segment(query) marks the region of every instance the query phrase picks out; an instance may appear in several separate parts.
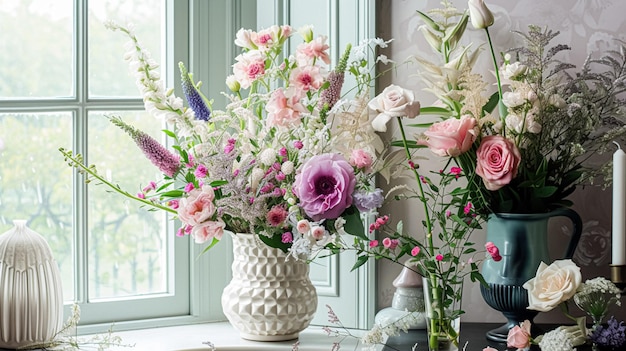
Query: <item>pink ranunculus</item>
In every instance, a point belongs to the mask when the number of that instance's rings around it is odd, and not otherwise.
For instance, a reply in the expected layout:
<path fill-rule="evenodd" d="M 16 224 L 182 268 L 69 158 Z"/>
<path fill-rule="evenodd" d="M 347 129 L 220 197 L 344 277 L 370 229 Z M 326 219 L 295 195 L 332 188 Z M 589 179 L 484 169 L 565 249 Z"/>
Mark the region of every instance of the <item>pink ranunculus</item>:
<path fill-rule="evenodd" d="M 309 42 L 300 44 L 296 50 L 296 58 L 299 65 L 306 65 L 311 63 L 314 59 L 318 59 L 322 60 L 326 65 L 330 64 L 330 58 L 328 54 L 329 45 L 326 44 L 327 36 L 319 36 L 313 40 Z"/>
<path fill-rule="evenodd" d="M 299 102 L 299 98 L 296 94 L 295 89 L 290 89 L 286 90 L 279 88 L 273 92 L 269 101 L 266 106 L 266 110 L 268 111 L 267 120 L 267 125 L 271 127 L 287 127 L 285 128 L 296 126 L 301 123 L 301 113 L 306 111 L 305 107 Z"/>
<path fill-rule="evenodd" d="M 210 219 L 214 214 L 216 209 L 213 201 L 215 197 L 214 192 L 211 186 L 204 186 L 201 188 L 197 188 L 190 191 L 188 196 L 179 200 L 179 207 L 177 210 L 179 219 L 184 223 L 189 225 L 196 226 Z"/>
<path fill-rule="evenodd" d="M 507 338 L 507 347 L 521 349 L 525 349 L 530 347 L 531 331 L 531 324 L 529 320 L 525 320 L 521 325 L 522 326 L 517 325 L 510 329 Z"/>
<path fill-rule="evenodd" d="M 191 233 L 196 243 L 203 243 L 210 240 L 214 238 L 218 240 L 222 238 L 225 226 L 225 223 L 220 219 L 216 221 L 206 221 L 194 226 Z"/>
<path fill-rule="evenodd" d="M 235 77 L 240 84 L 241 88 L 248 89 L 252 84 L 252 83 L 261 77 L 265 74 L 265 57 L 260 52 L 255 50 L 256 51 L 251 51 L 241 54 L 235 58 L 236 62 L 233 66 L 233 73 Z"/>
<path fill-rule="evenodd" d="M 447 157 L 456 157 L 469 150 L 476 139 L 478 132 L 477 122 L 475 118 L 464 115 L 460 119 L 450 118 L 432 125 L 424 132 L 425 140 L 418 141 L 419 144 L 428 146 L 431 151 L 437 155 Z"/>
<path fill-rule="evenodd" d="M 420 103 L 416 100 L 413 92 L 400 87 L 396 85 L 390 85 L 384 89 L 382 93 L 377 96 L 368 103 L 368 107 L 372 110 L 378 113 L 378 114 L 371 123 L 374 130 L 380 132 L 385 132 L 387 122 L 393 117 L 400 117 L 415 118 L 420 112 Z"/>
<path fill-rule="evenodd" d="M 483 138 L 476 154 L 477 158 L 476 173 L 482 178 L 486 188 L 493 191 L 497 190 L 510 183 L 512 179 L 516 177 L 521 158 L 520 152 L 513 142 L 499 135 L 494 135 Z"/>
<path fill-rule="evenodd" d="M 325 78 L 321 71 L 319 66 L 300 66 L 302 67 L 297 67 L 291 71 L 289 78 L 289 82 L 291 86 L 295 87 L 297 90 L 306 92 L 307 91 L 316 91 L 320 89 L 325 80 Z"/>
<path fill-rule="evenodd" d="M 353 168 L 341 154 L 327 153 L 314 156 L 307 160 L 301 168 L 295 179 L 293 190 L 299 201 L 299 205 L 305 212 L 309 216 L 316 221 L 323 219 L 334 219 L 339 217 L 346 209 L 352 205 L 353 200 L 352 195 L 356 184 L 356 180 Z"/>

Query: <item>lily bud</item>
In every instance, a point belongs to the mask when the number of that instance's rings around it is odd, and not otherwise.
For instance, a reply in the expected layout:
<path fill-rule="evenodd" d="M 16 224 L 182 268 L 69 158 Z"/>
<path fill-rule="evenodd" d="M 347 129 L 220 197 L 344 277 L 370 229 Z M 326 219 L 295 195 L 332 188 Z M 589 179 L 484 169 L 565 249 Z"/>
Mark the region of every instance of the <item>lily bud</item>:
<path fill-rule="evenodd" d="M 298 29 L 299 34 L 302 36 L 303 40 L 307 43 L 312 41 L 313 39 L 313 27 L 310 25 L 304 25 Z"/>
<path fill-rule="evenodd" d="M 441 47 L 442 41 L 440 37 L 435 34 L 430 30 L 429 30 L 427 25 L 421 25 L 418 29 L 423 35 L 426 40 L 436 51 L 441 52 Z"/>
<path fill-rule="evenodd" d="M 488 9 L 483 0 L 469 0 L 468 5 L 470 13 L 470 18 L 473 26 L 477 29 L 483 29 L 493 25 L 494 21 L 494 17 L 491 11 Z"/>

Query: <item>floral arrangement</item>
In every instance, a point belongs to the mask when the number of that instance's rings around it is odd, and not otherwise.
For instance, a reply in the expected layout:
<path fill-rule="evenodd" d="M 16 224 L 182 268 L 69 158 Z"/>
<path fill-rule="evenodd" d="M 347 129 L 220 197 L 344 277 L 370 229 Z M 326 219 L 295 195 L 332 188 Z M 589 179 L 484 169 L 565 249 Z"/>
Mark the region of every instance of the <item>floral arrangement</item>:
<path fill-rule="evenodd" d="M 169 212 L 182 222 L 178 236 L 191 235 L 197 243 L 207 243 L 207 250 L 218 242 L 225 231 L 254 233 L 267 245 L 279 248 L 295 257 L 308 256 L 331 243 L 340 242 L 346 233 L 367 238 L 360 214 L 376 210 L 383 202 L 382 190 L 374 188 L 373 177 L 382 167 L 376 160 L 384 145 L 369 124 L 367 110 L 368 94 L 375 77 L 367 55 L 388 43 L 380 39 L 366 40 L 356 47 L 348 45 L 338 64 L 331 70 L 326 36 L 314 36 L 312 28 L 307 25 L 296 32 L 288 25 L 274 26 L 258 31 L 239 29 L 234 42 L 242 51 L 233 65 L 233 73 L 225 80 L 230 92 L 225 94 L 231 102 L 222 110 L 214 109 L 184 65 L 180 64 L 184 92 L 188 107 L 171 90 L 166 90 L 158 75 L 158 66 L 138 41 L 131 29 L 109 22 L 109 29 L 124 32 L 131 40 L 126 58 L 137 79 L 137 86 L 144 96 L 145 110 L 166 123 L 170 128 L 164 132 L 174 141 L 170 149 L 164 147 L 154 138 L 113 116 L 109 120 L 129 134 L 145 154 L 163 173 L 163 180 L 146 180 L 147 186 L 136 194 L 125 191 L 98 173 L 95 167 L 85 165 L 81 156 L 61 148 L 67 162 L 86 176 L 86 180 L 106 184 L 119 193 L 151 207 Z M 302 37 L 292 55 L 284 51 L 286 43 L 296 41 L 296 37 Z M 343 87 L 348 74 L 355 83 L 353 87 Z"/>
<path fill-rule="evenodd" d="M 571 205 L 567 198 L 578 185 L 593 182 L 595 177 L 603 175 L 605 180 L 610 181 L 607 164 L 597 167 L 588 163 L 589 158 L 607 150 L 613 140 L 624 136 L 626 129 L 624 121 L 624 98 L 620 95 L 626 87 L 624 83 L 626 58 L 624 51 L 609 51 L 600 59 L 588 59 L 578 72 L 572 72 L 574 65 L 558 60 L 559 53 L 570 48 L 566 45 L 551 43 L 560 33 L 530 25 L 528 33 L 518 32 L 525 45 L 506 51 L 498 61 L 488 31 L 495 19 L 482 0 L 469 0 L 469 16 L 474 27 L 485 31 L 494 65 L 497 91 L 491 93 L 486 91 L 491 82 L 471 70 L 480 50 L 460 45 L 458 35 L 466 25 L 468 13 L 458 11 L 447 1 L 443 1 L 444 8 L 420 14 L 425 23 L 420 29 L 434 50 L 441 54 L 441 62 L 432 62 L 424 58 L 416 58 L 422 69 L 421 76 L 429 91 L 436 95 L 439 103 L 429 111 L 438 118 L 419 137 L 417 143 L 426 146 L 437 155 L 454 158 L 468 179 L 468 189 L 477 212 L 487 214 L 504 212 L 515 213 L 540 213 Z"/>
<path fill-rule="evenodd" d="M 526 321 L 510 330 L 507 340 L 507 346 L 521 350 L 528 349 L 531 344 L 539 345 L 542 350 L 569 351 L 587 343 L 591 343 L 595 346 L 617 349 L 626 345 L 625 325 L 612 317 L 606 326 L 602 324 L 612 305 L 620 306 L 620 290 L 610 281 L 602 277 L 598 277 L 582 282 L 582 276 L 579 267 L 570 259 L 556 261 L 549 265 L 542 263 L 538 269 L 535 277 L 524 284 L 524 288 L 528 290 L 530 304 L 528 308 L 546 313 L 559 306 L 568 318 L 577 324 L 568 326 L 560 326 L 542 335 L 533 338 L 530 331 L 531 323 Z M 581 311 L 592 318 L 593 323 L 590 331 L 586 326 L 586 316 L 575 317 L 570 314 L 569 303 L 572 299 Z"/>
<path fill-rule="evenodd" d="M 572 205 L 567 198 L 578 185 L 592 183 L 600 176 L 610 182 L 608 163 L 596 168 L 587 161 L 594 155 L 606 151 L 611 143 L 625 134 L 623 90 L 626 77 L 626 51 L 609 51 L 600 59 L 588 59 L 580 71 L 573 73 L 574 66 L 557 58 L 569 46 L 551 43 L 558 33 L 530 25 L 527 33 L 517 32 L 525 45 L 508 51 L 498 60 L 488 31 L 495 18 L 482 0 L 470 0 L 468 11 L 459 11 L 448 1 L 442 0 L 442 8 L 418 13 L 424 24 L 418 29 L 441 60 L 433 61 L 416 55 L 419 71 L 427 91 L 435 95 L 437 102 L 432 106 L 420 106 L 418 117 L 415 108 L 419 104 L 413 93 L 397 86 L 389 86 L 368 105 L 375 115 L 372 125 L 376 131 L 386 132 L 388 123 L 395 119 L 400 138 L 390 144 L 395 147 L 393 178 L 408 174 L 415 182 L 415 187 L 401 186 L 391 189 L 397 199 L 417 198 L 423 208 L 423 235 L 406 234 L 401 221 L 395 229 L 388 226 L 389 216 L 381 216 L 369 229 L 383 231 L 387 236 L 382 241 L 361 239 L 353 246 L 359 256 L 356 267 L 371 258 L 384 258 L 400 263 L 407 255 L 418 272 L 426 278 L 429 292 L 434 294 L 437 316 L 453 319 L 464 312 L 453 304 L 461 298 L 463 279 L 469 275 L 472 281 L 483 281 L 478 266 L 482 259 L 500 260 L 499 250 L 491 243 L 485 243 L 485 256 L 475 249 L 470 235 L 490 215 L 500 213 L 542 213 Z M 463 43 L 463 36 L 469 21 L 476 29 L 484 29 L 495 70 L 495 83 L 472 71 L 481 51 Z M 445 160 L 445 166 L 434 172 L 420 171 L 418 153 L 423 147 Z M 452 340 L 459 339 L 449 321 L 431 321 L 429 327 Z M 417 138 L 410 140 L 404 128 L 417 128 Z M 404 125 L 401 118 L 415 118 L 420 122 Z M 437 337 L 429 332 L 431 348 L 436 348 Z M 497 86 L 496 92 L 487 91 L 489 86 Z"/>

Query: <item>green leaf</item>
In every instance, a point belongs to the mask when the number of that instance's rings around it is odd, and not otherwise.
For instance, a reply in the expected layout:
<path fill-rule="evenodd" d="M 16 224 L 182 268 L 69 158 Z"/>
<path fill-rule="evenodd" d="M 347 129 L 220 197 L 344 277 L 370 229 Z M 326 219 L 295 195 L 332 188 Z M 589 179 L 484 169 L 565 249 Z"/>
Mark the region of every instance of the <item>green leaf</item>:
<path fill-rule="evenodd" d="M 176 134 L 174 132 L 167 130 L 163 129 L 165 130 L 161 130 L 168 136 L 174 138 L 176 138 Z"/>
<path fill-rule="evenodd" d="M 262 235 L 257 235 L 257 237 L 267 245 L 271 247 L 277 248 L 281 250 L 286 253 L 287 252 L 288 252 L 289 245 L 282 242 L 280 235 L 276 235 L 271 237 L 270 236 Z"/>
<path fill-rule="evenodd" d="M 357 269 L 363 265 L 368 261 L 369 257 L 370 256 L 364 255 L 362 255 L 357 257 L 357 260 L 351 269 L 351 271 L 353 271 Z"/>
<path fill-rule="evenodd" d="M 446 108 L 432 106 L 429 106 L 425 107 L 421 107 L 420 110 L 420 114 L 423 115 L 440 115 L 444 117 L 449 117 L 453 115 L 453 112 Z"/>
<path fill-rule="evenodd" d="M 412 148 L 423 148 L 427 146 L 422 145 L 418 145 L 416 141 L 412 140 L 407 140 L 406 143 L 406 147 L 411 149 Z M 396 147 L 400 147 L 404 148 L 405 146 L 405 142 L 402 140 L 395 140 L 391 142 L 391 145 Z"/>
<path fill-rule="evenodd" d="M 555 194 L 558 189 L 556 186 L 546 186 L 542 187 L 533 189 L 533 193 L 536 197 L 543 198 L 547 198 Z"/>
<path fill-rule="evenodd" d="M 161 196 L 167 197 L 178 198 L 183 196 L 184 192 L 183 190 L 171 190 L 161 194 Z"/>
<path fill-rule="evenodd" d="M 429 16 L 422 12 L 418 10 L 415 11 L 417 12 L 419 17 L 423 20 L 425 24 L 432 28 L 433 30 L 441 32 L 440 26 L 431 18 Z"/>
<path fill-rule="evenodd" d="M 365 230 L 360 214 L 359 210 L 354 206 L 352 206 L 346 210 L 343 217 L 347 221 L 344 225 L 344 230 L 348 233 L 364 240 L 369 240 L 365 232 Z"/>
<path fill-rule="evenodd" d="M 210 245 L 207 246 L 202 252 L 202 254 L 206 253 L 209 250 L 219 242 L 219 239 L 215 238 L 214 237 Z"/>
<path fill-rule="evenodd" d="M 223 185 L 228 184 L 228 181 L 224 180 L 216 180 L 211 182 L 208 184 L 212 187 L 218 187 Z"/>
<path fill-rule="evenodd" d="M 483 106 L 482 110 L 486 113 L 491 113 L 495 108 L 498 104 L 499 100 L 499 95 L 497 91 L 496 92 L 492 94 L 487 103 Z"/>

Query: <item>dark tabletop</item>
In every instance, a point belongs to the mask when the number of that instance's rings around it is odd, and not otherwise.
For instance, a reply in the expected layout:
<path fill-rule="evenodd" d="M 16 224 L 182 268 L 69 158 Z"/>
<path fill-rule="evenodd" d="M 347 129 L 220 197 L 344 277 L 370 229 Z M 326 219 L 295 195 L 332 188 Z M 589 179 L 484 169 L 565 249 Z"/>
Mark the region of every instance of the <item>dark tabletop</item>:
<path fill-rule="evenodd" d="M 485 347 L 490 346 L 500 351 L 511 350 L 516 350 L 507 348 L 505 343 L 497 343 L 490 341 L 485 338 L 485 333 L 490 330 L 501 326 L 501 324 L 479 323 L 461 323 L 461 342 L 460 349 L 463 350 L 463 347 L 467 341 L 466 351 L 482 351 Z M 387 340 L 387 346 L 383 348 L 383 351 L 411 351 L 414 344 L 418 343 L 417 350 L 422 351 L 427 350 L 427 338 L 425 330 L 411 330 L 407 333 L 401 333 L 399 336 L 391 337 Z M 547 331 L 557 327 L 557 325 L 540 325 L 539 327 Z M 577 347 L 577 351 L 592 351 L 590 346 Z M 540 350 L 535 345 L 531 350 Z"/>

